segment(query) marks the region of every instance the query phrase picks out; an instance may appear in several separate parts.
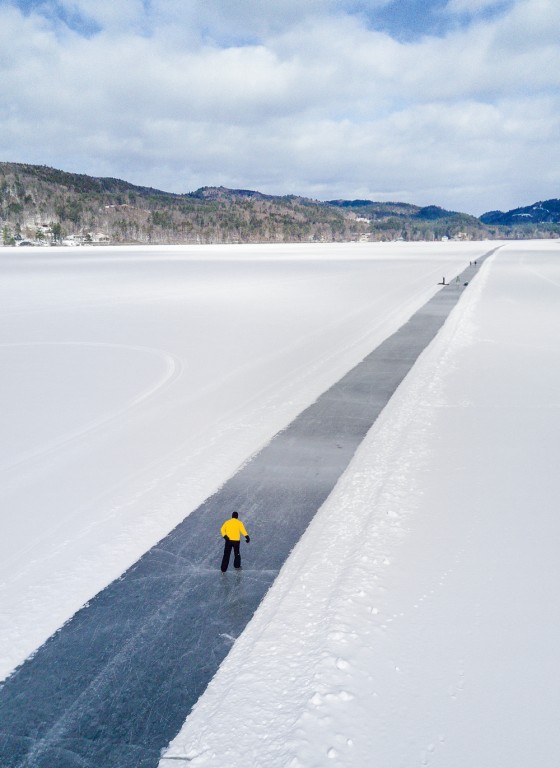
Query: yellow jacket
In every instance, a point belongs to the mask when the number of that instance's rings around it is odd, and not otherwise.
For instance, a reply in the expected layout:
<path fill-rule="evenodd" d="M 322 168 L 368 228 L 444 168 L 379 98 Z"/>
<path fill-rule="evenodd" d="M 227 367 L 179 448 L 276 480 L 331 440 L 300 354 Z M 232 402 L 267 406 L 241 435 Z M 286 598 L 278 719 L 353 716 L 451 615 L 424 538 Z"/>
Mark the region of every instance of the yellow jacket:
<path fill-rule="evenodd" d="M 233 541 L 239 541 L 242 533 L 243 537 L 248 535 L 243 523 L 238 518 L 231 518 L 224 522 L 221 528 L 221 535 L 226 536 Z"/>

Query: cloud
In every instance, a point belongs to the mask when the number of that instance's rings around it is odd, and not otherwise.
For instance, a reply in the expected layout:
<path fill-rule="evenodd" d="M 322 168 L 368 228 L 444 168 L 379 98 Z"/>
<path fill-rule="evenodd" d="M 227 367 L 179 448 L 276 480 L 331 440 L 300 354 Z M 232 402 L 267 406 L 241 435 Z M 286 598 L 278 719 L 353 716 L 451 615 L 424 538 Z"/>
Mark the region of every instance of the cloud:
<path fill-rule="evenodd" d="M 520 0 L 493 19 L 476 18 L 465 27 L 451 26 L 447 34 L 403 43 L 373 28 L 363 9 L 372 3 L 280 0 L 264 12 L 254 0 L 223 2 L 216 0 L 157 0 L 120 3 L 85 0 L 64 0 L 46 12 L 46 3 L 22 13 L 14 4 L 0 7 L 0 99 L 4 105 L 0 152 L 5 160 L 45 163 L 70 170 L 121 178 L 182 193 L 209 184 L 256 188 L 266 192 L 305 194 L 321 198 L 368 197 L 437 204 L 478 213 L 490 208 L 505 208 L 559 195 L 560 48 L 555 32 L 560 24 L 560 7 L 552 0 Z"/>
<path fill-rule="evenodd" d="M 262 4 L 262 0 L 160 0 L 127 0 L 121 3 L 110 0 L 42 0 L 39 7 L 43 9 L 50 8 L 51 15 L 56 15 L 56 9 L 62 9 L 66 17 L 76 16 L 103 29 L 108 34 L 114 34 L 127 29 L 136 31 L 142 29 L 147 34 L 156 29 L 171 34 L 174 28 L 193 45 L 196 39 L 219 45 L 252 42 L 257 42 L 273 34 L 277 34 L 310 18 L 318 18 L 330 15 L 360 14 L 389 4 L 392 0 L 291 0 L 277 0 L 273 3 Z"/>

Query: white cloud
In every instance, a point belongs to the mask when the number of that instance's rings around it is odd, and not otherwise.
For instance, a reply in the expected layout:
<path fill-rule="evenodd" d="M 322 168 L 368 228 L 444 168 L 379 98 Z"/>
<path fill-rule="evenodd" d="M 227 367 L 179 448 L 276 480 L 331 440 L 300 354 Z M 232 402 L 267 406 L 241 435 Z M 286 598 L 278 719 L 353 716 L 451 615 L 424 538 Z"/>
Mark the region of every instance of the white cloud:
<path fill-rule="evenodd" d="M 44 19 L 37 13 L 24 16 L 11 6 L 0 7 L 0 97 L 4 106 L 0 144 L 0 155 L 7 160 L 46 163 L 71 170 L 116 177 L 176 191 L 188 191 L 204 184 L 251 187 L 267 192 L 299 193 L 324 198 L 360 196 L 438 204 L 479 213 L 488 208 L 507 208 L 541 198 L 559 196 L 560 47 L 555 33 L 560 23 L 560 6 L 551 0 L 521 0 L 506 14 L 439 37 L 404 44 L 367 27 L 360 16 L 341 12 L 342 4 L 323 0 L 307 3 L 279 2 L 265 19 L 252 2 L 151 0 L 151 27 L 142 2 L 114 3 L 75 0 L 66 10 L 94 18 L 103 30 L 88 38 Z M 234 15 L 237 20 L 229 44 L 217 44 Z"/>

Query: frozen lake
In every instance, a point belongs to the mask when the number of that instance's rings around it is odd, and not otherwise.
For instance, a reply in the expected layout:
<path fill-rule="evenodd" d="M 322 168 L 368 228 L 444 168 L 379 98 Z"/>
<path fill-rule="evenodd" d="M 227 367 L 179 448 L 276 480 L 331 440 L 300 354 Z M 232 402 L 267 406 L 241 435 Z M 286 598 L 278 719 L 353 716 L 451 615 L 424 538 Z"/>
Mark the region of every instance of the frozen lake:
<path fill-rule="evenodd" d="M 4 501 L 1 526 L 0 671 L 4 676 L 89 599 L 171 529 L 308 404 L 391 333 L 434 293 L 443 275 L 449 279 L 488 248 L 488 243 L 402 244 L 385 245 L 265 246 L 143 249 L 0 250 L 0 344 L 3 429 L 0 435 L 0 469 Z"/>
<path fill-rule="evenodd" d="M 245 632 L 241 635 L 165 756 L 206 768 L 258 766 L 305 768 L 309 766 L 435 768 L 526 768 L 557 768 L 560 743 L 556 722 L 560 704 L 560 676 L 557 661 L 560 624 L 557 595 L 560 572 L 558 553 L 560 390 L 560 245 L 559 241 L 508 243 L 486 262 L 432 344 L 423 353 L 368 434 L 341 479 L 304 534 Z M 159 768 L 173 764 L 165 758 Z"/>
<path fill-rule="evenodd" d="M 395 393 L 281 570 L 279 576 L 161 761 L 161 768 L 178 761 L 209 768 L 259 766 L 388 766 L 556 768 L 560 745 L 555 724 L 560 703 L 556 657 L 560 623 L 555 592 L 560 576 L 557 556 L 560 358 L 556 330 L 560 325 L 560 244 L 548 242 L 507 243 L 487 261 L 441 330 Z M 0 469 L 3 493 L 0 660 L 4 677 L 80 607 L 200 504 L 278 431 L 397 328 L 436 291 L 443 275 L 449 280 L 495 243 L 421 244 L 133 250 L 0 251 L 0 346 L 4 429 L 0 437 Z"/>

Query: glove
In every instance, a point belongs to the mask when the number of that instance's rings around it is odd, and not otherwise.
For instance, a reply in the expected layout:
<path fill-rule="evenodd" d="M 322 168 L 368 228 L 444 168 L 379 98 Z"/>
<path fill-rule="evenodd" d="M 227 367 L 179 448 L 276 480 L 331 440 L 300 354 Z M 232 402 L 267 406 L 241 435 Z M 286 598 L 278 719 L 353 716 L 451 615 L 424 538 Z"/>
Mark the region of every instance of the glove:
<path fill-rule="evenodd" d="M 250 542 L 250 538 L 248 534 L 245 538 L 247 544 L 248 543 Z"/>
<path fill-rule="evenodd" d="M 227 535 L 223 535 L 225 536 L 223 537 L 225 541 L 229 541 L 229 537 Z"/>

